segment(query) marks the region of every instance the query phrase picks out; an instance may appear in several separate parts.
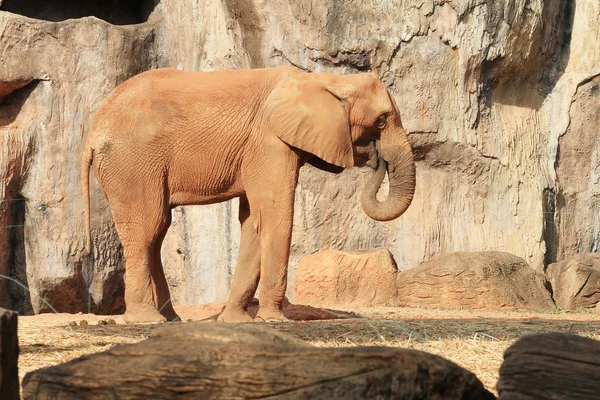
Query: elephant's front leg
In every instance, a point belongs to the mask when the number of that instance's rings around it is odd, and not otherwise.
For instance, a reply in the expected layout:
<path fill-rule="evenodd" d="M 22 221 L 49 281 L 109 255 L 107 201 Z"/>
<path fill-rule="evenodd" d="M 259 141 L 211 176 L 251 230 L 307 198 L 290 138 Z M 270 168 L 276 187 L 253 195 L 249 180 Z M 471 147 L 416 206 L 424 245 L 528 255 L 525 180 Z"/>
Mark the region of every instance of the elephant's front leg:
<path fill-rule="evenodd" d="M 282 321 L 288 319 L 283 315 L 282 308 L 287 286 L 287 272 L 293 222 L 293 211 L 295 190 L 302 161 L 297 153 L 276 137 L 266 135 L 261 150 L 253 159 L 248 161 L 246 172 L 243 177 L 253 223 L 258 233 L 260 250 L 259 309 L 254 321 Z"/>
<path fill-rule="evenodd" d="M 241 225 L 241 237 L 239 253 L 236 269 L 234 275 L 229 297 L 226 307 L 218 317 L 218 321 L 225 322 L 251 322 L 252 318 L 248 313 L 247 308 L 254 296 L 257 288 L 260 274 L 260 261 L 261 257 L 260 252 L 259 238 L 256 224 L 250 213 L 248 201 L 245 197 L 240 198 L 239 213 L 239 218 Z"/>
<path fill-rule="evenodd" d="M 287 287 L 287 273 L 290 250 L 293 221 L 293 187 L 286 195 L 273 201 L 265 201 L 260 208 L 260 221 L 259 225 L 261 254 L 260 271 L 259 310 L 254 321 L 284 321 L 288 320 L 281 311 Z"/>

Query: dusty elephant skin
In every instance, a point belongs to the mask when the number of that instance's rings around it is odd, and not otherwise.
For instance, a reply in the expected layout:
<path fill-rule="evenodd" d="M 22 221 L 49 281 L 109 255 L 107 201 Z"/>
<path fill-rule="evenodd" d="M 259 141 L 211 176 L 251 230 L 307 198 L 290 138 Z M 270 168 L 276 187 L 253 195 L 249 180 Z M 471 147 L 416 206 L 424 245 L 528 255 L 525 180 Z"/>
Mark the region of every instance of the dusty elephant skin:
<path fill-rule="evenodd" d="M 337 348 L 321 348 L 310 346 L 304 342 L 266 327 L 246 324 L 222 324 L 188 323 L 161 328 L 148 339 L 138 344 L 121 346 L 107 351 L 79 358 L 63 364 L 30 372 L 24 377 L 23 390 L 25 399 L 61 399 L 146 398 L 150 392 L 153 399 L 170 399 L 178 396 L 197 399 L 237 399 L 260 398 L 293 399 L 494 399 L 474 374 L 441 357 L 420 351 L 385 347 Z"/>
<path fill-rule="evenodd" d="M 239 217 L 242 231 L 238 262 L 227 306 L 220 317 L 221 321 L 251 321 L 246 309 L 260 282 L 258 321 L 285 320 L 281 308 L 286 289 L 293 215 L 294 196 L 300 167 L 307 162 L 335 174 L 354 166 L 369 166 L 376 171 L 363 192 L 362 205 L 367 215 L 378 221 L 392 220 L 403 214 L 411 203 L 415 187 L 415 166 L 411 149 L 395 102 L 383 84 L 372 74 L 340 75 L 302 72 L 292 67 L 191 73 L 168 68 L 149 71 L 130 79 L 115 89 L 95 116 L 85 147 L 82 166 L 82 178 L 86 217 L 87 252 L 91 252 L 89 192 L 89 171 L 92 167 L 110 205 L 116 229 L 123 245 L 126 260 L 125 321 L 133 323 L 176 319 L 160 256 L 161 245 L 171 222 L 171 208 L 183 205 L 216 203 L 240 197 Z M 380 201 L 375 197 L 387 172 L 390 182 L 388 199 Z"/>

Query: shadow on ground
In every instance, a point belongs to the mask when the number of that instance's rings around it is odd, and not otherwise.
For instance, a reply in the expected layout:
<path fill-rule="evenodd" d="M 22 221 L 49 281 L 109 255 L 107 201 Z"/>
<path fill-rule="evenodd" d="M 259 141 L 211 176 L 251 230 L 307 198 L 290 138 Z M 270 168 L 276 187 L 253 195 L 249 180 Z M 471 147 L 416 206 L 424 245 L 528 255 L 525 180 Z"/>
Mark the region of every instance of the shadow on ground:
<path fill-rule="evenodd" d="M 535 318 L 511 319 L 491 318 L 447 319 L 408 318 L 404 319 L 397 315 L 392 318 L 370 318 L 347 312 L 314 308 L 307 306 L 289 305 L 286 315 L 295 322 L 264 323 L 276 330 L 306 341 L 326 345 L 339 345 L 345 343 L 349 345 L 391 345 L 398 346 L 404 343 L 426 343 L 430 341 L 465 340 L 513 341 L 524 335 L 548 332 L 558 332 L 578 334 L 584 336 L 596 336 L 600 334 L 600 320 L 551 319 Z M 182 322 L 174 322 L 166 324 L 106 325 L 67 326 L 63 329 L 93 337 L 103 337 L 144 338 L 152 335 L 152 330 L 169 324 L 178 324 Z M 193 322 L 214 323 L 219 312 L 207 318 Z M 256 314 L 256 307 L 250 309 L 250 315 Z"/>
<path fill-rule="evenodd" d="M 600 321 L 560 320 L 535 320 L 527 319 L 519 320 L 513 319 L 509 320 L 485 318 L 471 319 L 434 320 L 430 319 L 383 319 L 357 318 L 359 319 L 315 322 L 298 322 L 291 324 L 276 323 L 271 325 L 274 329 L 291 335 L 297 338 L 324 345 L 346 344 L 351 345 L 392 345 L 397 346 L 406 343 L 426 343 L 431 341 L 468 340 L 509 341 L 515 340 L 524 335 L 547 332 L 560 332 L 578 334 L 584 336 L 594 336 L 600 334 Z"/>
<path fill-rule="evenodd" d="M 291 304 L 286 298 L 283 308 L 283 312 L 285 317 L 293 321 L 306 321 L 329 320 L 359 318 L 360 316 L 352 312 L 322 308 L 318 308 L 306 305 Z M 196 306 L 183 306 L 175 307 L 176 311 L 184 321 L 188 320 L 197 321 L 216 321 L 218 316 L 223 310 L 225 306 L 226 302 L 217 302 L 204 305 Z M 249 315 L 254 318 L 258 311 L 259 304 L 257 299 L 253 299 L 248 308 Z"/>

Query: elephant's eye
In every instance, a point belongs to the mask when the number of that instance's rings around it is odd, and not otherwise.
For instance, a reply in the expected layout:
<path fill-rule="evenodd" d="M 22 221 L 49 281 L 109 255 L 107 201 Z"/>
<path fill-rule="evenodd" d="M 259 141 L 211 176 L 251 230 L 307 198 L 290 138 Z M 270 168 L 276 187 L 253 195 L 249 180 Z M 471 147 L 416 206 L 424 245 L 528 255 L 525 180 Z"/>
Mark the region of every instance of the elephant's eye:
<path fill-rule="evenodd" d="M 385 128 L 387 121 L 387 114 L 383 114 L 379 116 L 376 122 L 376 125 L 379 130 L 380 128 L 380 130 Z"/>

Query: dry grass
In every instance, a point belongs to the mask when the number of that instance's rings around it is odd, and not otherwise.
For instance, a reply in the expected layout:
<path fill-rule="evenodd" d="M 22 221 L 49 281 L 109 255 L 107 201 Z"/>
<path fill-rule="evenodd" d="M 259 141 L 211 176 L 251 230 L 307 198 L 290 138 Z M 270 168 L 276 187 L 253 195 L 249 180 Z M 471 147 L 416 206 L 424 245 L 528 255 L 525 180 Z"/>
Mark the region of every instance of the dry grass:
<path fill-rule="evenodd" d="M 43 315 L 19 317 L 18 323 L 19 327 L 18 331 L 20 351 L 19 360 L 19 373 L 21 381 L 27 372 L 44 367 L 63 363 L 80 356 L 109 349 L 111 346 L 138 342 L 144 339 L 148 330 L 146 327 L 121 324 L 115 325 L 97 325 L 97 321 L 108 318 L 89 315 L 55 314 L 41 314 Z M 69 323 L 73 321 L 78 322 L 85 319 L 89 325 L 85 326 L 70 326 Z"/>
<path fill-rule="evenodd" d="M 377 308 L 359 311 L 363 319 L 354 319 L 319 321 L 305 321 L 271 324 L 272 328 L 309 342 L 318 347 L 385 346 L 401 347 L 425 351 L 442 356 L 475 373 L 488 389 L 494 392 L 504 351 L 518 338 L 527 334 L 556 331 L 573 333 L 600 340 L 600 315 L 593 313 L 570 313 L 536 314 L 509 312 L 495 312 L 451 311 L 424 309 Z M 151 333 L 153 325 L 124 325 L 120 317 L 114 317 L 117 325 L 97 325 L 97 321 L 108 319 L 101 316 L 60 314 L 52 315 L 47 314 L 30 317 L 19 317 L 19 336 L 21 351 L 19 365 L 21 380 L 28 371 L 65 362 L 80 356 L 105 350 L 113 346 L 141 341 Z M 88 325 L 69 326 L 70 321 L 87 320 Z M 199 314 L 187 314 L 180 309 L 181 317 L 197 319 Z"/>
<path fill-rule="evenodd" d="M 400 347 L 424 351 L 444 357 L 475 373 L 489 391 L 496 393 L 495 388 L 504 351 L 521 336 L 529 334 L 547 332 L 569 332 L 600 340 L 600 315 L 587 313 L 538 315 L 521 313 L 483 313 L 464 311 L 420 310 L 410 309 L 389 309 L 387 310 L 366 310 L 361 314 L 368 318 L 361 320 L 331 321 L 326 323 L 302 322 L 274 325 L 277 329 L 321 347 L 384 346 Z"/>

